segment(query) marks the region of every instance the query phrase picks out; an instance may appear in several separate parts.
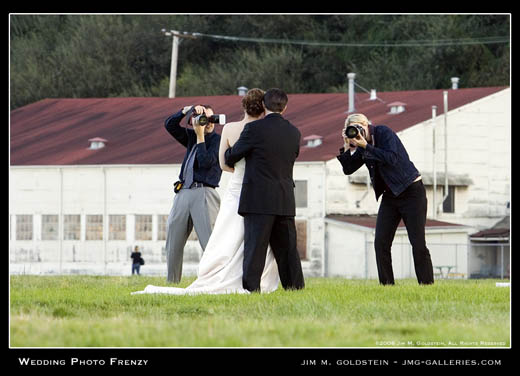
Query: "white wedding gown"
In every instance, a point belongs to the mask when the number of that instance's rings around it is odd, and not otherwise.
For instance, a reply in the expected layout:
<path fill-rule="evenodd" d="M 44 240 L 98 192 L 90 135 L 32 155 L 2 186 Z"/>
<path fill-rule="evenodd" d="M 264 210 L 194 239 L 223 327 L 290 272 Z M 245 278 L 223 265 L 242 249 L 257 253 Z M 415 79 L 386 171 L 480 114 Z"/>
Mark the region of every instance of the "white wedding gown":
<path fill-rule="evenodd" d="M 201 258 L 198 270 L 198 277 L 192 284 L 185 288 L 148 285 L 143 291 L 138 291 L 130 294 L 163 294 L 182 295 L 248 293 L 250 292 L 244 289 L 242 284 L 244 241 L 244 218 L 238 214 L 238 208 L 245 168 L 245 160 L 243 159 L 235 164 L 235 169 L 220 207 L 218 215 L 210 238 Z M 277 265 L 272 252 L 269 246 L 267 253 L 266 262 L 261 279 L 261 293 L 271 292 L 277 289 L 279 282 Z"/>

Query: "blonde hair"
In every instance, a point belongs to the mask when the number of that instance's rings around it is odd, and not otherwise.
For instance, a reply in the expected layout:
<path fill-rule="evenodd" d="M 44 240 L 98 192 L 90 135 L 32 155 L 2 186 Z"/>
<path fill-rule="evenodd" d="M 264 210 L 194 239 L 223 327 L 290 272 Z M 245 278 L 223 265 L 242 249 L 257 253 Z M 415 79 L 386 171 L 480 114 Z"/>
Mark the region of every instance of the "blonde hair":
<path fill-rule="evenodd" d="M 347 126 L 351 124 L 352 123 L 363 123 L 368 125 L 369 124 L 369 120 L 368 119 L 364 114 L 358 113 L 357 114 L 353 114 L 349 115 L 345 121 L 345 126 Z"/>

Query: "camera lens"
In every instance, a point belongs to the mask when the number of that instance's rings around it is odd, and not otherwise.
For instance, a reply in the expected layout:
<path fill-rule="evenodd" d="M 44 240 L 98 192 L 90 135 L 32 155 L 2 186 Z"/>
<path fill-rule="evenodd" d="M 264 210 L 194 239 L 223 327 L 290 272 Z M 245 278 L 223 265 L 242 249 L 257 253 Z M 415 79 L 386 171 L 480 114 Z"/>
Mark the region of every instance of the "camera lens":
<path fill-rule="evenodd" d="M 204 126 L 208 124 L 208 118 L 206 115 L 202 114 L 199 115 L 193 118 L 193 124 L 195 125 Z"/>
<path fill-rule="evenodd" d="M 356 138 L 359 133 L 359 131 L 357 127 L 353 126 L 348 126 L 346 129 L 345 133 L 348 138 Z"/>
<path fill-rule="evenodd" d="M 198 123 L 200 126 L 204 126 L 208 124 L 208 120 L 207 116 L 203 115 L 201 115 L 198 120 Z"/>

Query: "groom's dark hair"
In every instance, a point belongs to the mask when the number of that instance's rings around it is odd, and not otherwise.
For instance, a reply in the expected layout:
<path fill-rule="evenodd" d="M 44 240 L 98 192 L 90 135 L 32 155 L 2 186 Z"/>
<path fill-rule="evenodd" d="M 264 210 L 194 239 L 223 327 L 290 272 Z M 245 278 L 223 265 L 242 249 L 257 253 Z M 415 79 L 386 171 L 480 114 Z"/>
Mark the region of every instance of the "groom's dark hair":
<path fill-rule="evenodd" d="M 282 90 L 277 88 L 273 88 L 266 91 L 263 99 L 266 109 L 270 111 L 279 113 L 283 111 L 287 104 L 288 100 L 287 94 Z"/>

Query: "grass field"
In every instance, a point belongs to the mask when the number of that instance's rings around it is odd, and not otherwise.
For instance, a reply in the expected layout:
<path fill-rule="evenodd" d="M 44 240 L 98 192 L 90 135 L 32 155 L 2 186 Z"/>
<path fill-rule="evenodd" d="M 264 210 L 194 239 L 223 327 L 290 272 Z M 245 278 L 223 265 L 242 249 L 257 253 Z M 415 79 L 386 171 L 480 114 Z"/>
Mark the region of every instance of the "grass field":
<path fill-rule="evenodd" d="M 272 294 L 179 296 L 157 295 L 130 295 L 132 291 L 142 290 L 147 284 L 166 285 L 163 277 L 31 276 L 10 276 L 10 346 L 15 347 L 444 347 L 508 347 L 510 343 L 510 288 L 497 288 L 494 280 L 440 280 L 431 286 L 419 286 L 415 280 L 399 280 L 395 286 L 381 286 L 374 280 L 353 280 L 322 278 L 306 278 L 306 289 L 299 291 L 285 291 L 281 288 Z M 184 278 L 180 286 L 186 287 L 195 278 Z"/>

